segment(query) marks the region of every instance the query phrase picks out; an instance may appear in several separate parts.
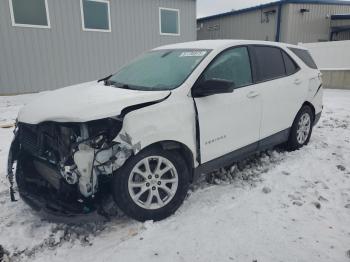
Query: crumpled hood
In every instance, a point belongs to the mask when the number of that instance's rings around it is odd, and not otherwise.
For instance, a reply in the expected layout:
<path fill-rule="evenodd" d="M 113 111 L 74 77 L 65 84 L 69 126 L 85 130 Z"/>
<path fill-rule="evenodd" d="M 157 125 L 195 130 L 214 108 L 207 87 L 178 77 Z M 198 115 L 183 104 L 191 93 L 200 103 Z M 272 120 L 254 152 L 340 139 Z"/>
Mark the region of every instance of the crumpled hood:
<path fill-rule="evenodd" d="M 45 121 L 66 122 L 83 122 L 105 118 L 119 115 L 123 109 L 129 106 L 160 100 L 166 98 L 170 93 L 170 91 L 142 91 L 122 89 L 111 86 L 106 86 L 101 82 L 94 81 L 59 89 L 54 91 L 44 92 L 40 94 L 33 100 L 21 109 L 18 116 L 18 121 L 30 124 L 37 124 Z"/>

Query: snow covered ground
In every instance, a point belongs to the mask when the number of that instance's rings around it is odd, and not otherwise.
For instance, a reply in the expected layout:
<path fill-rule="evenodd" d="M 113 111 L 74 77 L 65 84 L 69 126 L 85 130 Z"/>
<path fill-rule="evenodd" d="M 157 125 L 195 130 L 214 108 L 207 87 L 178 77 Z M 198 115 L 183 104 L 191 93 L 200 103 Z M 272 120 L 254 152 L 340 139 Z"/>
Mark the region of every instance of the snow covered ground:
<path fill-rule="evenodd" d="M 310 144 L 297 152 L 269 152 L 258 155 L 237 166 L 212 174 L 194 186 L 184 204 L 175 215 L 163 221 L 139 223 L 120 215 L 107 222 L 93 222 L 80 225 L 69 225 L 53 223 L 43 220 L 21 201 L 14 203 L 9 201 L 7 181 L 5 177 L 6 159 L 12 135 L 12 128 L 0 128 L 0 244 L 6 250 L 13 261 L 175 261 L 306 261 L 322 261 L 343 262 L 350 261 L 350 91 L 325 90 L 325 109 L 319 125 L 315 127 Z M 11 97 L 0 97 L 0 125 L 12 123 L 19 108 L 35 95 L 23 95 Z"/>

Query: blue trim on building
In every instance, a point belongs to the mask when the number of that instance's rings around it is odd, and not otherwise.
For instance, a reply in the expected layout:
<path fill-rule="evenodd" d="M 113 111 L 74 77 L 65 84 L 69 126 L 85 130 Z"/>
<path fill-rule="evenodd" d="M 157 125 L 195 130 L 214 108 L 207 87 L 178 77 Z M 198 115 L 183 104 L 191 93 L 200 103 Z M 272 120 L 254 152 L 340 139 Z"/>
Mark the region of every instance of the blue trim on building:
<path fill-rule="evenodd" d="M 257 6 L 247 8 L 235 11 L 232 11 L 215 15 L 210 16 L 197 19 L 198 23 L 199 22 L 216 18 L 219 18 L 227 16 L 236 15 L 262 9 L 270 7 L 273 7 L 278 5 L 279 1 L 278 2 L 274 2 Z"/>
<path fill-rule="evenodd" d="M 229 16 L 238 15 L 240 14 L 263 9 L 271 7 L 277 7 L 278 5 L 291 4 L 321 4 L 342 5 L 350 5 L 350 1 L 334 0 L 282 0 L 274 2 L 273 2 L 257 6 L 247 8 L 235 11 L 232 11 L 215 15 L 210 16 L 197 19 L 198 22 L 200 22 L 213 19 L 218 18 Z"/>
<path fill-rule="evenodd" d="M 331 20 L 339 20 L 350 19 L 350 14 L 339 14 L 335 15 L 331 15 Z"/>
<path fill-rule="evenodd" d="M 276 33 L 275 41 L 278 42 L 280 42 L 280 35 L 281 27 L 282 11 L 282 3 L 279 3 L 278 8 L 277 26 Z"/>

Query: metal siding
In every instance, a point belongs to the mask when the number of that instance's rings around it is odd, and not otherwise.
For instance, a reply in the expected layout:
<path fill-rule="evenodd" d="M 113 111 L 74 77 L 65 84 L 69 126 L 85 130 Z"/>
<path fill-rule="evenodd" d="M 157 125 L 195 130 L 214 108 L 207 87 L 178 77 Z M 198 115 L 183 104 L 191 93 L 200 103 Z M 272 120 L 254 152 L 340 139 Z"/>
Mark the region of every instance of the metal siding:
<path fill-rule="evenodd" d="M 343 33 L 339 33 L 336 37 L 335 35 L 335 40 L 339 41 L 340 40 L 349 40 L 350 38 L 350 32 L 341 32 Z"/>
<path fill-rule="evenodd" d="M 350 28 L 350 19 L 344 19 L 340 20 L 340 19 L 338 20 L 332 20 L 331 22 L 331 26 L 337 27 L 338 26 L 349 26 Z"/>
<path fill-rule="evenodd" d="M 341 32 L 337 33 L 333 36 L 333 40 L 335 41 L 339 41 L 350 40 L 350 31 L 344 31 L 346 32 Z"/>
<path fill-rule="evenodd" d="M 244 13 L 238 14 L 240 15 L 225 16 L 199 21 L 197 25 L 199 29 L 197 32 L 197 37 L 199 40 L 206 39 L 243 39 L 266 40 L 273 41 L 275 40 L 277 24 L 277 15 L 278 5 L 263 9 L 262 8 L 262 12 L 273 9 L 275 9 L 276 13 L 270 16 L 270 20 L 267 24 L 266 22 L 262 23 L 261 20 L 261 10 L 256 10 Z M 212 26 L 219 25 L 219 30 L 208 30 L 209 27 L 214 27 Z"/>
<path fill-rule="evenodd" d="M 82 31 L 80 0 L 48 0 L 51 28 L 47 29 L 12 27 L 8 1 L 0 0 L 0 35 L 1 39 L 0 52 L 0 94 L 8 94 L 27 93 L 53 89 L 81 82 L 93 80 L 117 71 L 121 66 L 146 50 L 165 44 L 196 40 L 196 1 L 190 0 L 110 0 L 111 22 L 111 33 L 102 32 Z M 159 31 L 159 7 L 164 7 L 180 9 L 180 20 L 181 36 L 160 36 Z"/>
<path fill-rule="evenodd" d="M 333 40 L 337 41 L 346 40 L 350 40 L 350 29 L 349 31 L 339 32 L 340 33 L 335 33 L 333 37 Z M 341 26 L 345 26 L 350 27 L 350 19 L 338 19 L 336 20 L 332 20 L 331 22 L 331 26 L 334 27 Z"/>
<path fill-rule="evenodd" d="M 251 7 L 232 11 L 214 15 L 205 17 L 202 17 L 197 20 L 199 22 L 203 22 L 203 21 L 221 17 L 236 15 L 253 11 L 258 10 L 269 7 L 278 5 L 279 3 L 284 4 L 294 3 L 295 4 L 303 4 L 301 3 L 308 4 L 323 4 L 342 5 L 346 5 L 350 6 L 350 2 L 348 0 L 342 1 L 344 0 L 307 0 L 309 1 L 301 0 L 280 0 L 278 1 L 272 2 Z"/>
<path fill-rule="evenodd" d="M 330 18 L 326 18 L 327 15 L 337 14 L 350 13 L 350 4 L 326 4 L 322 3 L 310 4 L 299 4 L 285 2 L 282 7 L 281 30 L 280 41 L 295 44 L 299 42 L 314 42 L 328 40 L 330 35 Z M 271 20 L 269 24 L 262 24 L 259 22 L 260 18 L 260 10 L 258 6 L 253 8 L 247 9 L 249 11 L 236 11 L 232 13 L 227 13 L 198 20 L 197 27 L 198 28 L 197 35 L 197 39 L 217 39 L 221 38 L 236 39 L 243 39 L 266 40 L 266 36 L 273 41 L 276 33 L 277 25 L 277 14 L 275 14 L 273 21 Z M 215 25 L 220 25 L 220 30 L 210 31 L 207 29 Z M 350 33 L 341 33 L 337 39 L 346 39 Z M 300 14 L 300 8 L 310 9 L 309 13 Z M 263 9 L 265 10 L 271 7 Z M 277 9 L 277 4 L 275 8 Z"/>
<path fill-rule="evenodd" d="M 330 32 L 330 18 L 326 17 L 335 14 L 341 14 L 350 12 L 350 6 L 346 5 L 315 4 L 288 4 L 289 12 L 290 13 L 288 21 L 288 38 L 286 38 L 286 41 L 293 44 L 297 44 L 299 42 L 307 43 L 312 42 L 325 41 L 329 40 Z M 310 9 L 309 13 L 300 14 L 300 10 L 301 8 Z"/>
<path fill-rule="evenodd" d="M 291 15 L 291 11 L 290 4 L 286 4 L 282 6 L 281 26 L 280 31 L 281 29 L 280 36 L 280 42 L 283 42 L 288 43 L 289 41 L 290 29 L 289 22 Z"/>

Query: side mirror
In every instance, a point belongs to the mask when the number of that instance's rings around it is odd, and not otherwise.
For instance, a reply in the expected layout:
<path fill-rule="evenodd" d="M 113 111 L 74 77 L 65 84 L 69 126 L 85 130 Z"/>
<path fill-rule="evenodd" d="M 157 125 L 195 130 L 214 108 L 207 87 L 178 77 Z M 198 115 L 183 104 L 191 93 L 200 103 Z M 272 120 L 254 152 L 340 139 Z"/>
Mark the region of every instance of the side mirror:
<path fill-rule="evenodd" d="M 226 93 L 232 93 L 234 90 L 235 85 L 234 82 L 226 80 L 220 79 L 209 79 L 211 80 L 206 80 L 201 82 L 192 89 L 192 96 L 195 97 L 204 97 L 217 94 Z"/>

